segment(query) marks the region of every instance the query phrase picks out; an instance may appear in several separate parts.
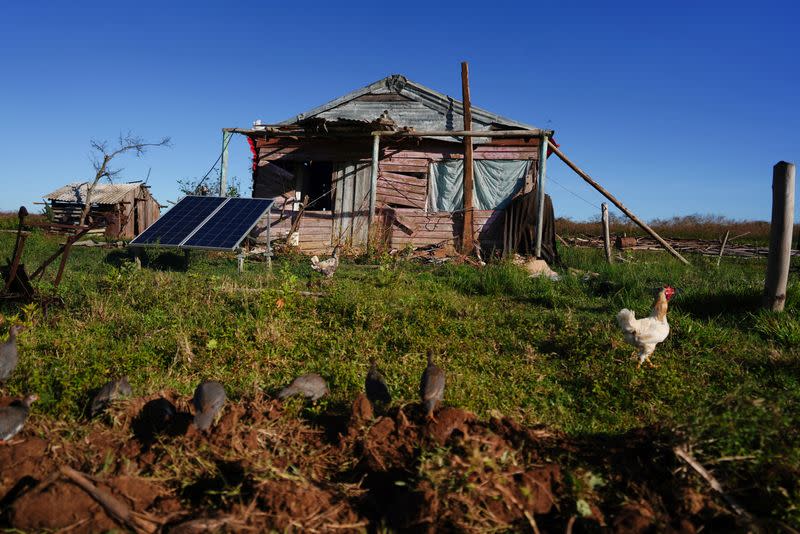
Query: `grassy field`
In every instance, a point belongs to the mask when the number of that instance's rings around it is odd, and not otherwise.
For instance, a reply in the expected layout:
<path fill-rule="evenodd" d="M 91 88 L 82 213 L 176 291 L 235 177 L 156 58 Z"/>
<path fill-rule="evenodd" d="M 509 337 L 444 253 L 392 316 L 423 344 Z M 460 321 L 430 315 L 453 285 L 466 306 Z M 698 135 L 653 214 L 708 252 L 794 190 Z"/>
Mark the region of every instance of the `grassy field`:
<path fill-rule="evenodd" d="M 346 260 L 331 282 L 322 282 L 303 256 L 277 257 L 271 275 L 261 263 L 247 263 L 245 274 L 237 275 L 232 257 L 196 253 L 185 270 L 181 257 L 168 251 L 150 251 L 144 270 L 136 270 L 123 249 L 75 249 L 59 292 L 66 305 L 50 309 L 46 318 L 38 307 L 3 304 L 3 333 L 12 321 L 21 320 L 33 327 L 21 335 L 22 362 L 6 389 L 9 394 L 39 393 L 36 415 L 77 421 L 85 410 L 87 392 L 115 376 L 126 374 L 139 395 L 169 387 L 189 396 L 200 379 L 223 380 L 233 401 L 261 390 L 271 394 L 300 372 L 319 371 L 330 383 L 332 395 L 315 410 L 344 410 L 362 386 L 370 357 L 376 358 L 388 377 L 394 399 L 413 401 L 428 352 L 447 370 L 446 402 L 486 417 L 498 411 L 529 424 L 541 423 L 575 436 L 617 435 L 646 426 L 680 434 L 736 495 L 760 485 L 769 499 L 767 515 L 800 524 L 800 359 L 800 285 L 793 271 L 785 314 L 771 314 L 758 309 L 765 265 L 763 261 L 726 259 L 718 269 L 712 260 L 692 256 L 693 267 L 685 267 L 659 253 L 634 253 L 631 263 L 605 265 L 601 251 L 564 249 L 560 282 L 531 278 L 515 266 L 499 262 L 480 269 L 465 265 L 430 266 L 388 257 Z M 613 318 L 621 307 L 631 308 L 640 316 L 649 313 L 655 289 L 665 283 L 680 288 L 669 313 L 672 335 L 654 353 L 657 368 L 638 370 Z M 30 238 L 25 263 L 35 265 L 55 247 L 55 240 L 36 233 Z M 0 233 L 1 256 L 11 256 L 13 233 Z M 324 297 L 304 296 L 300 291 L 323 292 Z"/>

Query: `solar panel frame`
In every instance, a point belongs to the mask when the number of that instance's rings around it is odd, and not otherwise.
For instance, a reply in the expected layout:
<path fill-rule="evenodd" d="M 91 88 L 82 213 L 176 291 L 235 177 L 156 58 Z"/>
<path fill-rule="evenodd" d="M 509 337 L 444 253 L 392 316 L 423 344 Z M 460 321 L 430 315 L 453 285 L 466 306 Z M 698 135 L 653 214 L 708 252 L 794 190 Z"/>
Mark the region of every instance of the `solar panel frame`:
<path fill-rule="evenodd" d="M 166 247 L 179 248 L 187 238 L 192 235 L 230 199 L 223 197 L 187 196 L 182 199 L 165 214 L 130 242 L 129 246 L 150 247 Z M 199 210 L 195 207 L 199 204 L 205 205 L 205 209 Z M 177 216 L 178 220 L 174 221 Z"/>
<path fill-rule="evenodd" d="M 258 222 L 271 208 L 274 203 L 274 199 L 232 197 L 215 211 L 209 218 L 185 239 L 179 248 L 188 249 L 230 251 L 238 249 L 243 241 Z"/>

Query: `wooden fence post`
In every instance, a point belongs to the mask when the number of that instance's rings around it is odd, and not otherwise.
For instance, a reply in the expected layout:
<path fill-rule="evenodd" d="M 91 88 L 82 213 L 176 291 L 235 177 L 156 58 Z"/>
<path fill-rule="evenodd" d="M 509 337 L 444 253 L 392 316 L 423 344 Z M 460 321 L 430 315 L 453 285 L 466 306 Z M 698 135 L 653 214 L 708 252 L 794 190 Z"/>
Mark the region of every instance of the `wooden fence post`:
<path fill-rule="evenodd" d="M 605 255 L 608 263 L 612 264 L 612 259 L 610 237 L 609 218 L 608 207 L 607 203 L 601 203 L 601 217 L 603 229 L 603 238 Z"/>
<path fill-rule="evenodd" d="M 721 245 L 719 254 L 717 259 L 716 266 L 719 267 L 721 262 L 722 257 L 729 237 L 730 231 L 726 231 L 723 241 Z"/>
<path fill-rule="evenodd" d="M 772 214 L 770 234 L 770 245 L 763 299 L 763 306 L 768 309 L 779 312 L 784 309 L 790 264 L 792 232 L 794 219 L 795 165 L 781 160 L 773 168 L 773 195 Z"/>

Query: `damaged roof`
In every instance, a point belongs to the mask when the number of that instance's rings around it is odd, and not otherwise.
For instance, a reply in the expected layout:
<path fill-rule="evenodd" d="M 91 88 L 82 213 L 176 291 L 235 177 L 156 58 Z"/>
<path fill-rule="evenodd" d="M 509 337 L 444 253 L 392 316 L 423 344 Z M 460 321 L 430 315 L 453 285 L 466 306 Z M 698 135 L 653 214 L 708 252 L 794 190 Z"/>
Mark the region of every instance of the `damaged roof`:
<path fill-rule="evenodd" d="M 125 196 L 131 191 L 142 187 L 142 183 L 136 183 L 114 184 L 97 184 L 92 193 L 91 203 L 95 204 L 116 204 L 124 200 Z M 88 186 L 87 182 L 80 183 L 76 182 L 64 186 L 43 197 L 44 199 L 52 201 L 83 203 L 86 197 Z"/>
<path fill-rule="evenodd" d="M 451 130 L 461 130 L 463 126 L 463 106 L 461 101 L 412 81 L 401 75 L 394 74 L 279 123 L 282 126 L 305 123 L 311 119 L 321 119 L 327 121 L 357 121 L 369 123 L 387 116 L 400 128 L 411 128 L 418 131 Z M 472 105 L 473 130 L 512 129 L 539 130 L 536 127 L 497 115 Z"/>

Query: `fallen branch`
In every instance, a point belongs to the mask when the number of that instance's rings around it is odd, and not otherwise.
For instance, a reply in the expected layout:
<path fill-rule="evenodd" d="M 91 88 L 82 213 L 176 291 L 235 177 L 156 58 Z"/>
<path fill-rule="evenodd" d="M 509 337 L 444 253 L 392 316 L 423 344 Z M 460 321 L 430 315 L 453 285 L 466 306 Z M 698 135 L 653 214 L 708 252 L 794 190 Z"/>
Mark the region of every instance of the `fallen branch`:
<path fill-rule="evenodd" d="M 690 466 L 703 478 L 707 481 L 712 488 L 722 496 L 725 501 L 729 504 L 736 514 L 752 522 L 750 514 L 731 496 L 724 491 L 719 481 L 698 462 L 688 451 L 684 445 L 680 445 L 673 448 L 675 454 Z"/>
<path fill-rule="evenodd" d="M 147 515 L 133 511 L 124 503 L 103 489 L 99 488 L 89 481 L 85 475 L 67 466 L 61 466 L 59 470 L 61 474 L 85 491 L 100 504 L 116 520 L 126 525 L 138 534 L 153 534 L 159 530 L 160 522 Z"/>

